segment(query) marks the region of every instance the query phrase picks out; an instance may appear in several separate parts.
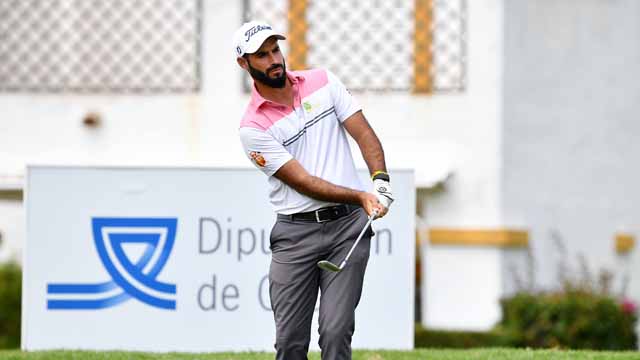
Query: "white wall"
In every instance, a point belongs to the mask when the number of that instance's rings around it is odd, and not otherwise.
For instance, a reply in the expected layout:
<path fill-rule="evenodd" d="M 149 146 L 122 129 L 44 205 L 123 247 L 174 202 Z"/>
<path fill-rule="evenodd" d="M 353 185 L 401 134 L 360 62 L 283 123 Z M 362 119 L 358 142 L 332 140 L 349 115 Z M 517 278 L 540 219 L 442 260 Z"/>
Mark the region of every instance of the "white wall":
<path fill-rule="evenodd" d="M 0 192 L 0 262 L 5 262 L 10 260 L 15 261 L 21 261 L 21 250 L 23 246 L 23 239 L 25 239 L 25 229 L 24 222 L 25 216 L 20 193 L 16 192 Z"/>
<path fill-rule="evenodd" d="M 628 232 L 637 237 L 640 232 L 638 184 L 640 173 L 636 165 L 640 154 L 637 141 L 640 136 L 640 88 L 637 80 L 640 76 L 640 24 L 637 20 L 640 3 L 632 0 L 609 1 L 585 0 L 578 7 L 573 1 L 547 1 L 534 2 L 506 2 L 505 42 L 504 161 L 504 206 L 509 224 L 524 224 L 530 227 L 539 286 L 559 286 L 556 264 L 560 259 L 552 234 L 558 234 L 569 253 L 566 260 L 575 268 L 571 275 L 579 276 L 577 254 L 585 255 L 593 273 L 600 269 L 621 270 L 624 260 L 615 253 L 614 238 L 616 231 Z M 640 301 L 640 280 L 632 273 L 629 295 Z M 615 290 L 621 290 L 622 273 L 616 273 Z"/>
<path fill-rule="evenodd" d="M 419 168 L 438 168 L 448 163 L 452 170 L 452 177 L 446 182 L 444 191 L 422 196 L 424 201 L 421 214 L 430 226 L 464 227 L 469 226 L 489 227 L 503 225 L 499 199 L 500 193 L 500 120 L 502 36 L 502 0 L 467 1 L 469 16 L 467 27 L 468 33 L 467 90 L 461 95 L 446 94 L 429 97 L 405 97 L 410 105 L 406 107 L 407 127 L 397 127 L 398 122 L 406 123 L 404 117 L 387 123 L 377 122 L 373 124 L 382 131 L 391 160 L 405 161 Z M 392 103 L 376 100 L 381 105 L 372 111 L 390 114 L 397 113 L 399 108 Z"/>
<path fill-rule="evenodd" d="M 453 175 L 440 188 L 418 191 L 418 214 L 422 220 L 422 227 L 480 228 L 503 227 L 503 214 L 500 206 L 501 186 L 501 157 L 502 40 L 503 4 L 501 0 L 489 1 L 468 1 L 468 34 L 467 91 L 459 95 L 438 95 L 431 97 L 406 97 L 407 128 L 396 127 L 402 119 L 387 123 L 373 123 L 376 129 L 381 128 L 390 160 L 406 161 L 417 167 L 435 167 L 435 171 L 450 166 Z M 424 241 L 421 247 L 424 279 L 421 295 L 423 299 L 422 324 L 434 328 L 488 330 L 499 319 L 500 311 L 498 299 L 511 290 L 511 281 L 505 268 L 510 259 L 503 249 L 491 249 L 455 246 L 451 247 L 441 246 L 437 248 Z M 392 114 L 406 107 L 388 106 L 377 111 Z"/>
<path fill-rule="evenodd" d="M 422 295 L 424 306 L 422 323 L 425 327 L 454 330 L 475 330 L 480 331 L 489 330 L 500 317 L 500 309 L 496 301 L 502 293 L 501 274 L 501 264 L 502 250 L 498 248 L 462 246 L 453 246 L 440 246 L 431 248 L 424 269 L 425 282 Z"/>

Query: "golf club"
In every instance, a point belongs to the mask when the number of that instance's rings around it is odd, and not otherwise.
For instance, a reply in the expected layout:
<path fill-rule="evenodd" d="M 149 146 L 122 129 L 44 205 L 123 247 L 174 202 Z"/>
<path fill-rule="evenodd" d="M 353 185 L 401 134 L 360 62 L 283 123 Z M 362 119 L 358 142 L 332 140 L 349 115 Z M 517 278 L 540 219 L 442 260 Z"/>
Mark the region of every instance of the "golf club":
<path fill-rule="evenodd" d="M 368 221 L 364 227 L 353 245 L 348 253 L 345 258 L 339 266 L 327 260 L 322 260 L 317 263 L 317 266 L 324 270 L 335 272 L 340 272 L 345 266 L 350 256 L 356 247 L 373 220 L 378 214 L 377 210 L 373 210 L 375 211 L 369 216 Z"/>

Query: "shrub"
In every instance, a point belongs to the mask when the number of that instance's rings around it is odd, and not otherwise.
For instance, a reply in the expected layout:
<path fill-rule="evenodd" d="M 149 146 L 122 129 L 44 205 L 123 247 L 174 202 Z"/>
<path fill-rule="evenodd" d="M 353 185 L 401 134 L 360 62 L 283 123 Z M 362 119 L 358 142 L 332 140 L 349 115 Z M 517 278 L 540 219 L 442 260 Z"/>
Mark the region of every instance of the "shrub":
<path fill-rule="evenodd" d="M 602 350 L 637 349 L 637 338 L 635 332 L 635 326 L 637 322 L 637 310 L 635 304 L 626 298 L 625 294 L 629 279 L 629 273 L 623 273 L 621 291 L 613 292 L 614 273 L 605 269 L 593 272 L 582 253 L 577 256 L 577 267 L 568 260 L 569 252 L 558 231 L 552 231 L 551 236 L 559 256 L 556 268 L 558 285 L 554 291 L 536 291 L 534 273 L 535 262 L 530 252 L 526 280 L 523 282 L 516 270 L 512 272 L 519 290 L 515 295 L 501 300 L 502 320 L 496 328 L 508 334 L 513 340 L 515 346 L 542 347 L 554 347 L 578 349 L 595 349 Z"/>
<path fill-rule="evenodd" d="M 21 306 L 21 290 L 22 276 L 21 268 L 15 263 L 12 262 L 8 263 L 0 264 L 0 348 L 16 348 L 20 346 Z"/>
<path fill-rule="evenodd" d="M 578 349 L 618 350 L 623 349 L 637 349 L 635 326 L 637 319 L 635 306 L 627 301 L 621 303 L 609 295 L 577 289 L 570 289 L 563 291 L 548 293 L 530 293 L 522 292 L 501 301 L 502 311 L 502 320 L 499 327 L 513 337 L 514 345 L 539 348 L 556 347 Z"/>
<path fill-rule="evenodd" d="M 425 329 L 416 323 L 415 334 L 415 348 L 465 348 L 488 347 L 504 347 L 513 346 L 513 341 L 507 334 L 499 330 L 488 332 L 460 331 L 452 331 Z"/>

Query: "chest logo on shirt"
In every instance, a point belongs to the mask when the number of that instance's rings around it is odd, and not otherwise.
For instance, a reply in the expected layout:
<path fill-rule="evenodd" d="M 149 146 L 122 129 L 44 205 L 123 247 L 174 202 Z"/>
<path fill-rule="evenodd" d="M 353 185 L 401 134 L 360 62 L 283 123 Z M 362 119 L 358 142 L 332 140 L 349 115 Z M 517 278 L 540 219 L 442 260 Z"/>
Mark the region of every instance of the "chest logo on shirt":
<path fill-rule="evenodd" d="M 266 161 L 264 157 L 262 156 L 260 152 L 251 151 L 249 154 L 250 157 L 258 166 L 263 167 L 266 165 Z"/>
<path fill-rule="evenodd" d="M 311 104 L 310 103 L 305 101 L 303 104 L 303 106 L 306 112 L 310 112 L 312 109 L 313 108 Z"/>

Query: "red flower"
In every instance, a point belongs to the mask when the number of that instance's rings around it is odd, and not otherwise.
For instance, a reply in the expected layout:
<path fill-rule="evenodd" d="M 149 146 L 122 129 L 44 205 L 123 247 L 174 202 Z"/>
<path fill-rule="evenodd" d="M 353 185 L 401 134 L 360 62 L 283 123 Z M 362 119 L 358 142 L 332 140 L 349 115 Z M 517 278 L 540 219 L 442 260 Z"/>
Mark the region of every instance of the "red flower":
<path fill-rule="evenodd" d="M 624 299 L 621 304 L 621 307 L 622 311 L 626 314 L 631 315 L 635 314 L 637 310 L 637 306 L 632 300 L 628 299 Z"/>

